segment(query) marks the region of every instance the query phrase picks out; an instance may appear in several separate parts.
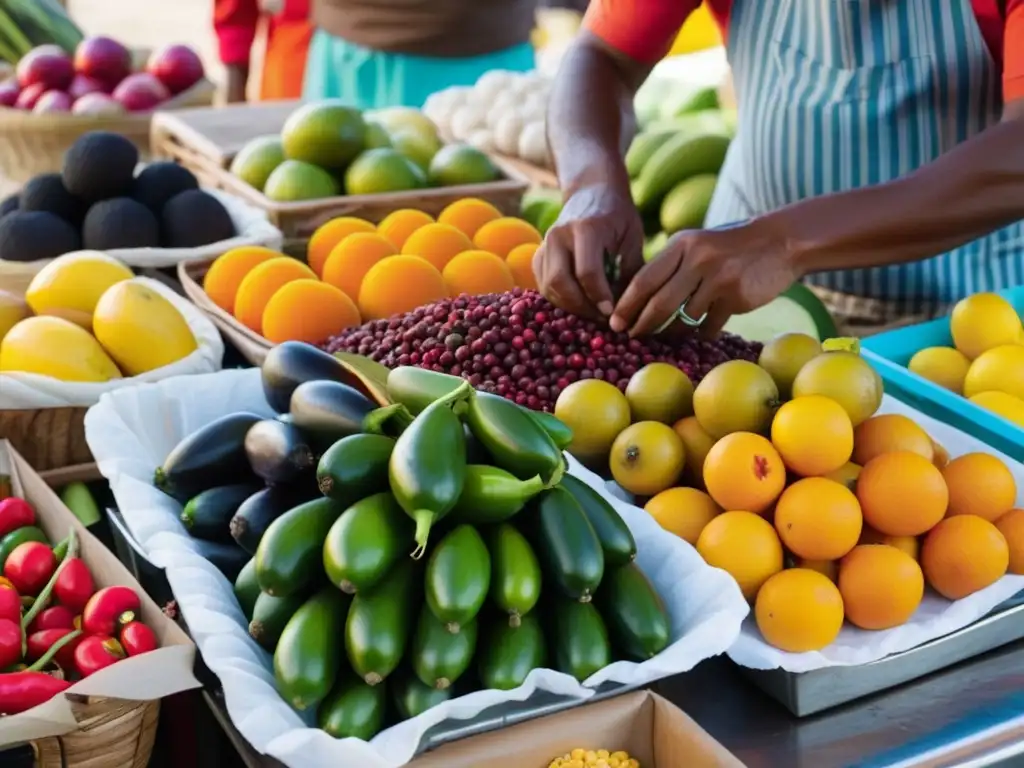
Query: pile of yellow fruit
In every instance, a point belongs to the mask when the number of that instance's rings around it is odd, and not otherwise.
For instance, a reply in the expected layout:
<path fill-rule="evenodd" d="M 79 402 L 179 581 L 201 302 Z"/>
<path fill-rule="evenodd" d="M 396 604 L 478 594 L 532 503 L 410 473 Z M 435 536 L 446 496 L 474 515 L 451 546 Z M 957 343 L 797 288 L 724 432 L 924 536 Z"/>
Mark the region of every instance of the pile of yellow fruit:
<path fill-rule="evenodd" d="M 32 280 L 23 299 L 0 291 L 0 372 L 34 373 L 69 382 L 102 382 L 139 375 L 173 363 L 193 353 L 199 346 L 184 317 L 168 300 L 134 276 L 130 268 L 100 251 L 82 251 L 62 255 L 45 266 Z"/>
<path fill-rule="evenodd" d="M 1024 328 L 1017 312 L 1007 300 L 993 293 L 979 293 L 964 299 L 956 304 L 950 316 L 950 330 L 954 346 L 929 347 L 918 351 L 907 364 L 909 370 L 938 385 L 967 398 L 972 402 L 997 414 L 1024 428 Z"/>
<path fill-rule="evenodd" d="M 596 750 L 587 750 L 580 747 L 556 758 L 549 763 L 548 768 L 640 768 L 640 762 L 624 751 L 610 752 L 604 749 Z"/>
<path fill-rule="evenodd" d="M 213 302 L 249 328 L 275 344 L 290 340 L 318 343 L 364 321 L 387 318 L 446 297 L 509 291 L 514 287 L 535 288 L 531 262 L 542 237 L 536 228 L 524 220 L 506 216 L 486 201 L 468 197 L 451 204 L 435 219 L 421 210 L 404 209 L 393 212 L 377 225 L 355 217 L 338 217 L 321 226 L 311 237 L 306 263 L 264 248 L 244 247 L 226 253 L 214 261 L 204 279 L 203 288 Z"/>

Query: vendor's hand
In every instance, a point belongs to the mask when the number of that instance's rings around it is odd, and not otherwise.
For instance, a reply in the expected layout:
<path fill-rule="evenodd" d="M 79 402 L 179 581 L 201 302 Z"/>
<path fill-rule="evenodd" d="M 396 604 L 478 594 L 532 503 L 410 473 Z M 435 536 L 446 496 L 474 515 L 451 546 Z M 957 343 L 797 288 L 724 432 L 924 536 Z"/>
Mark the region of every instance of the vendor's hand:
<path fill-rule="evenodd" d="M 578 315 L 593 318 L 611 316 L 616 300 L 606 272 L 606 253 L 619 258 L 619 282 L 625 286 L 643 266 L 643 229 L 641 219 L 627 189 L 619 189 L 608 183 L 579 188 L 567 201 L 559 217 L 547 234 L 533 261 L 533 269 L 540 289 L 544 296 L 561 308 Z"/>
<path fill-rule="evenodd" d="M 678 311 L 684 301 L 687 315 L 696 320 L 707 314 L 700 331 L 707 336 L 717 335 L 731 316 L 751 311 L 771 301 L 801 277 L 786 246 L 785 239 L 768 234 L 759 220 L 745 225 L 723 230 L 688 230 L 675 235 L 659 255 L 643 267 L 628 286 L 615 308 L 610 324 L 614 331 L 627 331 L 635 337 L 653 333 Z"/>

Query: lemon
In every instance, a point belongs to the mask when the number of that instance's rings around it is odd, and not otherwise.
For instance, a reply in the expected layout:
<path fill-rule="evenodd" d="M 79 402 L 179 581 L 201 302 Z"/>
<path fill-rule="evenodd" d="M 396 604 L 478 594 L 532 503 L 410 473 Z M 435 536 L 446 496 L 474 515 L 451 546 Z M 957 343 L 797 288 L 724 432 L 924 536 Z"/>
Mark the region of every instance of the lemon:
<path fill-rule="evenodd" d="M 942 387 L 958 394 L 963 392 L 964 380 L 970 366 L 970 360 L 959 350 L 949 347 L 943 347 L 939 346 L 922 349 L 913 356 L 907 366 L 909 370 Z"/>
<path fill-rule="evenodd" d="M 80 325 L 87 330 L 91 328 L 93 311 L 99 299 L 110 286 L 133 277 L 132 271 L 121 262 L 99 251 L 79 251 L 58 256 L 37 273 L 26 290 L 26 302 L 35 314 L 58 316 Z"/>
<path fill-rule="evenodd" d="M 950 328 L 955 347 L 967 357 L 972 360 L 989 350 L 1000 346 L 1017 343 L 1021 336 L 1021 320 L 1012 306 L 1004 298 L 992 293 L 979 293 L 961 300 L 954 306 L 950 319 Z"/>
<path fill-rule="evenodd" d="M 605 381 L 594 379 L 575 381 L 558 395 L 553 414 L 573 431 L 573 439 L 568 449 L 581 462 L 594 466 L 605 466 L 612 444 L 621 432 L 631 425 L 630 405 L 624 394 L 615 386 Z"/>
<path fill-rule="evenodd" d="M 24 320 L 14 326 L 0 343 L 0 372 L 21 372 L 38 374 L 69 382 L 104 382 L 122 377 L 120 371 L 95 338 L 80 326 L 61 318 L 49 316 L 36 316 Z"/>
<path fill-rule="evenodd" d="M 649 499 L 644 508 L 663 529 L 683 539 L 694 546 L 705 526 L 722 511 L 709 495 L 697 489 L 685 487 L 676 487 L 665 490 Z"/>
<path fill-rule="evenodd" d="M 1012 343 L 996 347 L 983 353 L 972 362 L 964 381 L 963 395 L 970 398 L 980 393 L 992 391 L 1002 392 L 1024 400 L 1024 346 Z"/>
<path fill-rule="evenodd" d="M 969 398 L 971 402 L 996 414 L 1019 426 L 1024 427 L 1024 400 L 999 391 L 988 391 L 979 393 Z"/>
<path fill-rule="evenodd" d="M 871 417 L 880 406 L 883 394 L 883 384 L 878 374 L 865 360 L 855 353 L 844 351 L 830 351 L 814 357 L 801 368 L 793 383 L 791 395 L 795 398 L 811 395 L 821 395 L 836 401 L 846 410 L 854 427 Z"/>
<path fill-rule="evenodd" d="M 164 297 L 136 279 L 115 284 L 103 294 L 96 306 L 93 322 L 96 338 L 127 375 L 134 376 L 171 364 L 189 355 L 199 347 L 187 323 L 178 310 Z"/>

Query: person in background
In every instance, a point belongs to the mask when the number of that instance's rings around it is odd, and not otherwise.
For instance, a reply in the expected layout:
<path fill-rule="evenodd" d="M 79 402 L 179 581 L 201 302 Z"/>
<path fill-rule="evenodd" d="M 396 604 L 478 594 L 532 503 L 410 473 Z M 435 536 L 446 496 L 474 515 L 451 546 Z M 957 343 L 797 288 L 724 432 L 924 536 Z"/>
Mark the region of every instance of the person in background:
<path fill-rule="evenodd" d="M 429 95 L 450 86 L 472 86 L 481 75 L 490 70 L 528 71 L 534 68 L 534 51 L 529 39 L 534 26 L 537 0 L 313 0 L 313 21 L 316 27 L 307 64 L 304 94 L 306 99 L 340 98 L 358 108 L 366 109 L 396 106 L 421 107 Z"/>
<path fill-rule="evenodd" d="M 739 122 L 703 229 L 678 233 L 660 255 L 643 266 L 641 220 L 632 201 L 622 155 L 633 136 L 633 95 L 697 5 L 696 0 L 592 0 L 582 33 L 564 60 L 552 96 L 547 128 L 566 204 L 533 263 L 540 287 L 551 299 L 573 312 L 607 317 L 612 328 L 639 335 L 652 332 L 675 313 L 688 325 L 702 324 L 706 334 L 717 334 L 729 317 L 765 305 L 796 280 L 807 280 L 845 328 L 861 333 L 934 316 L 969 294 L 1024 285 L 1024 0 L 709 0 L 710 10 L 722 26 L 737 96 Z M 613 297 L 604 272 L 603 253 L 620 254 L 628 285 L 620 298 Z"/>
<path fill-rule="evenodd" d="M 301 98 L 307 56 L 313 31 L 309 18 L 310 13 L 309 0 L 214 0 L 214 26 L 218 41 L 220 58 L 227 71 L 227 103 L 245 102 L 249 81 L 253 45 L 260 27 L 264 30 L 266 41 L 259 95 L 261 101 L 297 99 Z"/>

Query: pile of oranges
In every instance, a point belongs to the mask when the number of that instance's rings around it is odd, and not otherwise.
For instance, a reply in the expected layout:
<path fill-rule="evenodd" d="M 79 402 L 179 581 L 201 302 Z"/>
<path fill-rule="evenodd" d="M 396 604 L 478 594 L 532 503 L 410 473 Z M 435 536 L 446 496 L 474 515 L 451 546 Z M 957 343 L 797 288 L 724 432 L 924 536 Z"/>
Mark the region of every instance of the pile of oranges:
<path fill-rule="evenodd" d="M 290 340 L 318 343 L 364 321 L 387 318 L 444 298 L 465 294 L 481 294 L 536 287 L 532 271 L 533 256 L 542 239 L 540 233 L 526 221 L 506 216 L 486 201 L 468 197 L 451 204 L 435 219 L 421 210 L 404 209 L 393 212 L 377 225 L 356 217 L 338 217 L 322 225 L 310 239 L 306 263 L 265 248 L 242 246 L 215 259 L 204 279 L 203 289 L 214 303 L 249 328 L 275 344 Z"/>

